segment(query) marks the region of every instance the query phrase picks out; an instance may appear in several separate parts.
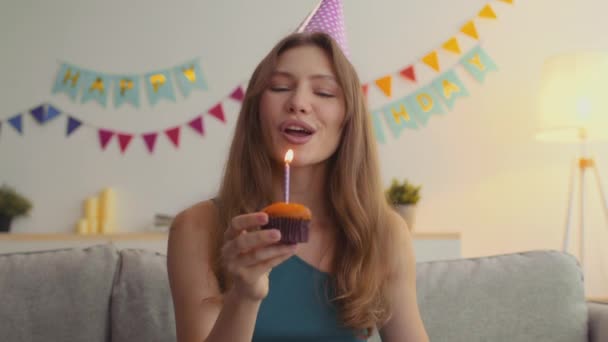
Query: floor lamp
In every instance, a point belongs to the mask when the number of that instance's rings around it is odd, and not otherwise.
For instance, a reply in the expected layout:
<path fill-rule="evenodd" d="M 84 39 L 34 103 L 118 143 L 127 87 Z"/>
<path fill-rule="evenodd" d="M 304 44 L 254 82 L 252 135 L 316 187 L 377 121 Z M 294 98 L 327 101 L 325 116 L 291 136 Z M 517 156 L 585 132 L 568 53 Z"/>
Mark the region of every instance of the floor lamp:
<path fill-rule="evenodd" d="M 585 175 L 591 170 L 596 181 L 595 188 L 599 193 L 606 225 L 608 229 L 608 207 L 596 161 L 587 151 L 587 142 L 608 140 L 608 88 L 608 53 L 600 52 L 582 52 L 580 53 L 566 53 L 554 56 L 546 60 L 543 66 L 541 78 L 540 105 L 540 128 L 537 138 L 542 141 L 553 142 L 567 142 L 579 144 L 580 154 L 572 168 L 570 179 L 568 203 L 562 246 L 562 251 L 568 251 L 572 229 L 573 200 L 576 184 L 576 175 L 578 174 L 579 219 L 578 224 L 580 264 L 584 266 L 585 252 Z"/>

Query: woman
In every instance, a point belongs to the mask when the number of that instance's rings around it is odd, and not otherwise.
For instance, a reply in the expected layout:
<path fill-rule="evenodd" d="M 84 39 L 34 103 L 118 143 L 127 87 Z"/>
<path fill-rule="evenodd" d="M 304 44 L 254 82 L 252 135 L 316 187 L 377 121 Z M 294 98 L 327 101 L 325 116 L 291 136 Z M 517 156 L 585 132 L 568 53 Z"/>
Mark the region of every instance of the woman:
<path fill-rule="evenodd" d="M 200 203 L 180 213 L 175 219 L 170 232 L 168 251 L 168 267 L 179 341 L 354 341 L 364 340 L 378 327 L 384 341 L 428 341 L 416 301 L 415 263 L 409 232 L 404 221 L 390 209 L 383 194 L 374 139 L 369 116 L 356 72 L 333 39 L 324 33 L 290 35 L 277 44 L 258 66 L 251 77 L 236 128 L 218 198 Z M 268 216 L 259 209 L 283 199 L 283 160 L 285 152 L 291 148 L 295 156 L 291 166 L 290 201 L 306 205 L 312 212 L 308 242 L 295 245 L 279 245 L 280 233 L 277 229 L 258 229 L 268 221 Z"/>

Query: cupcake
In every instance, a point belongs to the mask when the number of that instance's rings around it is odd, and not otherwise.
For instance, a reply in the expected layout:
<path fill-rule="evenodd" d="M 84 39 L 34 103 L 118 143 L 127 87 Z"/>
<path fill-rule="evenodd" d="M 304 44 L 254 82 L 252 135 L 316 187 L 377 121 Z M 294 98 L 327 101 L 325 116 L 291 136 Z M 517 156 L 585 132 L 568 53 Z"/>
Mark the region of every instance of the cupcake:
<path fill-rule="evenodd" d="M 263 229 L 278 229 L 281 233 L 281 243 L 292 244 L 304 242 L 308 242 L 309 232 L 309 224 L 311 220 L 311 211 L 305 206 L 300 204 L 294 203 L 276 202 L 261 210 L 269 215 L 269 220 L 267 224 L 261 227 Z"/>

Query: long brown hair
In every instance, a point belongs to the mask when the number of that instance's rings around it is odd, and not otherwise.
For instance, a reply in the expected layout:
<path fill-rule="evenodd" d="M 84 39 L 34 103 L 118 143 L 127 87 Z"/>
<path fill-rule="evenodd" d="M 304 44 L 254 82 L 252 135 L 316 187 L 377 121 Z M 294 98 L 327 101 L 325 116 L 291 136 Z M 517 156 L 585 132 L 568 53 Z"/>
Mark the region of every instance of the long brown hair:
<path fill-rule="evenodd" d="M 332 300 L 337 306 L 343 324 L 355 330 L 366 329 L 369 335 L 376 326 L 385 322 L 391 313 L 388 294 L 391 259 L 395 249 L 392 244 L 392 227 L 389 220 L 390 208 L 384 196 L 380 179 L 376 144 L 371 125 L 370 117 L 356 72 L 340 48 L 331 37 L 323 33 L 298 33 L 289 35 L 277 44 L 256 68 L 249 82 L 236 127 L 219 193 L 219 210 L 222 230 L 227 228 L 233 216 L 258 210 L 272 201 L 272 161 L 264 142 L 259 113 L 260 97 L 267 87 L 270 76 L 276 66 L 279 56 L 288 49 L 304 45 L 316 46 L 325 51 L 332 63 L 339 83 L 343 90 L 346 109 L 341 142 L 329 160 L 326 189 L 331 212 L 339 229 L 335 247 L 333 287 L 335 296 Z M 213 269 L 224 291 L 229 287 L 231 281 L 227 278 L 220 259 L 220 251 L 223 240 L 223 231 L 217 231 L 213 251 Z"/>

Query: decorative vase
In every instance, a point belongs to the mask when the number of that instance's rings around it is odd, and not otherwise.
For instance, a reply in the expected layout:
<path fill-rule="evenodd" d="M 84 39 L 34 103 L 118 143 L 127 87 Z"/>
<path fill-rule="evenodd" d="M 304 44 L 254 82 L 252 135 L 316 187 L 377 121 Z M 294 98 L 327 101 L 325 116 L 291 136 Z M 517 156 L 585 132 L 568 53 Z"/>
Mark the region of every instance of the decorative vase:
<path fill-rule="evenodd" d="M 12 217 L 3 215 L 0 215 L 0 232 L 9 232 L 10 230 L 11 223 L 12 219 Z"/>
<path fill-rule="evenodd" d="M 410 231 L 414 230 L 416 215 L 416 205 L 414 204 L 398 204 L 394 206 L 396 210 L 403 219 L 405 220 L 408 227 Z"/>

